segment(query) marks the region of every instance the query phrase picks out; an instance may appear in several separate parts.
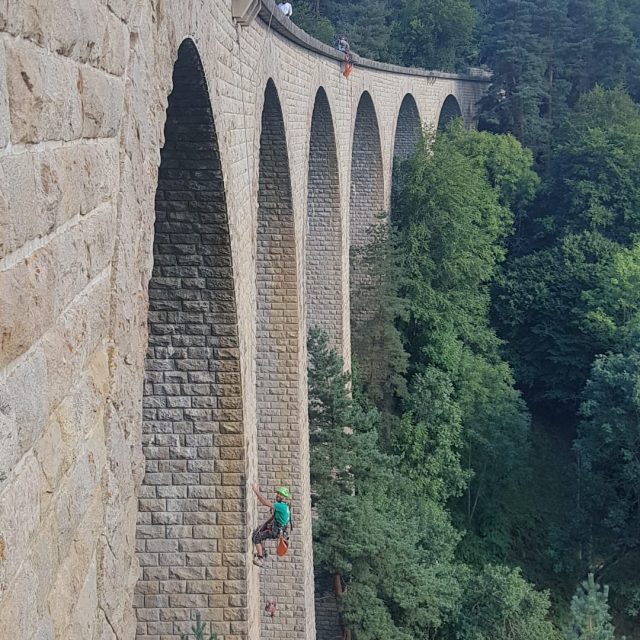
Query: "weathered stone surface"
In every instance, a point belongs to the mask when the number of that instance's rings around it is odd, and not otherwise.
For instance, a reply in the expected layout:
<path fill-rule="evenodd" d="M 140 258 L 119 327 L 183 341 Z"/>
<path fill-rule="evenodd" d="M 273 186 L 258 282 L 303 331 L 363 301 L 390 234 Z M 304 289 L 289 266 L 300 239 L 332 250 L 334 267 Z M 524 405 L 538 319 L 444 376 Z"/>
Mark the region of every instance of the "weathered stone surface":
<path fill-rule="evenodd" d="M 96 0 L 67 0 L 63 2 L 52 2 L 48 0 L 3 0 L 5 7 L 4 14 L 0 6 L 0 25 L 5 15 L 5 29 L 15 35 L 31 41 L 63 56 L 79 62 L 90 64 L 116 75 L 122 74 L 125 68 L 127 51 L 126 40 L 128 36 L 126 26 L 119 18 Z"/>
<path fill-rule="evenodd" d="M 37 532 L 37 528 L 40 520 L 40 488 L 38 484 L 39 477 L 37 461 L 33 455 L 28 454 L 13 471 L 10 482 L 4 484 L 0 492 L 0 536 L 3 541 L 3 558 L 0 564 L 0 604 L 7 594 L 8 586 L 18 571 L 24 559 L 28 554 L 30 543 Z"/>
<path fill-rule="evenodd" d="M 117 147 L 114 141 L 101 141 L 82 144 L 72 147 L 62 147 L 46 151 L 40 155 L 36 169 L 38 173 L 40 192 L 42 199 L 41 207 L 46 218 L 51 219 L 57 227 L 77 215 L 86 215 L 101 204 L 111 201 L 117 181 Z"/>
<path fill-rule="evenodd" d="M 39 339 L 79 293 L 108 266 L 113 250 L 114 232 L 112 224 L 114 210 L 106 204 L 87 217 L 81 219 L 65 233 L 58 236 L 10 269 L 0 272 L 0 306 L 3 310 L 0 320 L 0 366 L 4 365 L 26 351 L 32 341 Z"/>
<path fill-rule="evenodd" d="M 53 371 L 56 375 L 50 375 L 48 381 L 48 397 L 51 410 L 55 409 L 64 399 L 73 385 L 78 371 L 85 371 L 91 358 L 102 345 L 101 354 L 106 353 L 105 339 L 108 334 L 109 318 L 109 280 L 106 274 L 94 282 L 90 288 L 82 292 L 78 297 L 61 315 L 54 326 L 43 336 L 42 345 L 49 371 Z"/>
<path fill-rule="evenodd" d="M 48 397 L 42 391 L 47 388 L 48 382 L 47 362 L 41 349 L 36 349 L 23 358 L 9 375 L 4 383 L 0 383 L 0 393 L 5 411 L 5 415 L 12 417 L 16 436 L 15 440 L 10 436 L 7 443 L 16 445 L 14 460 L 14 464 L 31 448 L 46 425 L 48 420 Z M 12 465 L 7 468 L 0 470 L 0 476 L 6 476 L 11 471 Z"/>
<path fill-rule="evenodd" d="M 174 640 L 191 628 L 197 607 L 223 640 L 314 638 L 306 409 L 306 327 L 323 325 L 349 362 L 349 250 L 375 207 L 388 205 L 392 156 L 412 148 L 416 119 L 435 125 L 448 96 L 454 96 L 469 123 L 484 83 L 466 78 L 393 69 L 359 61 L 348 83 L 340 74 L 335 53 L 287 31 L 270 0 L 262 2 L 262 20 L 236 31 L 226 0 L 183 0 L 179 11 L 167 0 L 152 3 L 123 0 L 0 0 L 0 325 L 0 637 L 103 640 Z M 280 561 L 269 588 L 280 601 L 278 622 L 262 616 L 259 573 L 251 563 L 250 532 L 266 515 L 246 493 L 256 479 L 269 494 L 277 483 L 292 486 L 297 524 L 289 556 Z M 366 118 L 355 118 L 365 89 L 371 98 Z M 400 106 L 408 93 L 416 99 L 413 111 Z M 368 142 L 376 121 L 379 144 Z"/>
<path fill-rule="evenodd" d="M 76 638 L 93 637 L 93 626 L 97 612 L 97 592 L 96 588 L 97 572 L 95 553 L 102 520 L 102 506 L 99 493 L 92 502 L 76 531 L 74 541 L 67 554 L 61 557 L 62 562 L 48 596 L 47 604 L 52 613 L 57 638 L 67 637 Z"/>
<path fill-rule="evenodd" d="M 11 240 L 11 234 L 12 232 L 10 222 L 9 201 L 6 195 L 6 187 L 4 187 L 4 178 L 0 169 L 0 255 L 3 256 L 8 253 Z"/>
<path fill-rule="evenodd" d="M 34 143 L 46 140 L 70 140 L 79 138 L 82 131 L 81 94 L 78 90 L 78 69 L 71 63 L 63 58 L 48 55 L 39 48 L 27 42 L 18 40 L 14 41 L 8 40 L 6 44 L 7 58 L 7 85 L 11 123 L 12 127 L 11 140 L 14 144 L 21 143 Z"/>
<path fill-rule="evenodd" d="M 82 133 L 83 138 L 104 138 L 113 137 L 118 131 L 123 99 L 123 82 L 89 68 L 81 68 L 79 76 L 80 90 L 82 98 L 82 112 L 83 116 Z"/>
<path fill-rule="evenodd" d="M 39 168 L 37 158 L 33 153 L 19 153 L 5 156 L 0 159 L 0 190 L 2 194 L 0 198 L 6 203 L 4 213 L 0 204 L 0 229 L 4 229 L 5 241 L 0 240 L 0 258 L 20 247 L 30 240 L 43 236 L 51 231 L 54 223 L 49 211 L 41 210 L 41 204 L 38 181 Z M 29 215 L 29 212 L 41 211 L 40 215 Z"/>
<path fill-rule="evenodd" d="M 6 80 L 6 55 L 4 43 L 0 42 L 0 148 L 4 148 L 10 140 L 10 128 L 9 105 L 8 92 Z M 0 30 L 2 23 L 2 0 L 0 0 Z M 0 235 L 0 246 L 2 244 Z"/>
<path fill-rule="evenodd" d="M 0 367 L 5 366 L 26 351 L 34 341 L 46 330 L 49 319 L 54 316 L 55 293 L 55 266 L 48 252 L 41 250 L 31 255 L 28 260 L 23 261 L 11 269 L 0 272 L 0 307 L 3 312 L 0 316 Z"/>
<path fill-rule="evenodd" d="M 0 0 L 0 30 L 7 30 L 8 16 L 9 0 Z"/>

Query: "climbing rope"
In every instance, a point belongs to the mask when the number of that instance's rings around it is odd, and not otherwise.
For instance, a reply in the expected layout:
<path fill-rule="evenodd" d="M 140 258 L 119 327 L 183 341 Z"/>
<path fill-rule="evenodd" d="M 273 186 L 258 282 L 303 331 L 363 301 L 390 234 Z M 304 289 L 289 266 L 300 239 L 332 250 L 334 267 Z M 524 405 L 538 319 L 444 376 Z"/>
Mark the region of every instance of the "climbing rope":
<path fill-rule="evenodd" d="M 250 160 L 253 156 L 252 152 L 255 147 L 257 126 L 253 127 L 252 147 L 250 151 L 249 146 L 247 120 L 247 105 L 245 99 L 245 86 L 244 67 L 241 54 L 241 42 L 240 35 L 242 27 L 236 23 L 236 41 L 238 48 L 238 55 L 241 84 L 241 96 L 243 116 L 243 122 L 248 175 L 249 179 L 250 195 L 252 199 L 254 192 L 254 183 L 252 170 L 249 164 Z M 273 14 L 270 14 L 267 31 L 264 37 L 259 50 L 255 67 L 252 69 L 250 77 L 248 79 L 249 87 L 254 80 L 262 60 L 262 55 L 267 44 L 270 43 Z M 263 4 L 261 0 L 259 11 L 261 11 Z M 253 117 L 256 118 L 256 112 Z"/>

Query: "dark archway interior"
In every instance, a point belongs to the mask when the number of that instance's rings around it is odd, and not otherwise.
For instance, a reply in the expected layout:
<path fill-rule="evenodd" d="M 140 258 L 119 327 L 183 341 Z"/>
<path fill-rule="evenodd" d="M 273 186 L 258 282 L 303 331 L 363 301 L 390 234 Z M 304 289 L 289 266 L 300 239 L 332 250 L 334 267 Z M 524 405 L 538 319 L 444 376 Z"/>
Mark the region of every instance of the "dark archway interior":
<path fill-rule="evenodd" d="M 450 121 L 457 118 L 462 118 L 462 114 L 459 103 L 453 95 L 449 95 L 445 100 L 442 106 L 437 126 L 438 130 L 443 130 Z"/>
<path fill-rule="evenodd" d="M 138 640 L 160 637 L 177 640 L 190 630 L 197 610 L 206 621 L 214 620 L 218 634 L 231 634 L 230 620 L 247 621 L 246 603 L 232 596 L 228 586 L 246 578 L 241 573 L 246 558 L 244 448 L 238 340 L 231 251 L 223 177 L 209 95 L 198 53 L 192 41 L 186 40 L 180 47 L 173 75 L 173 90 L 169 98 L 156 197 L 156 215 L 153 247 L 154 265 L 149 287 L 148 348 L 146 359 L 143 401 L 143 448 L 147 468 L 140 494 L 136 547 L 143 574 L 136 588 Z M 222 611 L 234 612 L 223 618 Z"/>
<path fill-rule="evenodd" d="M 342 239 L 340 201 L 340 189 L 335 137 L 330 107 L 325 91 L 321 88 L 317 94 L 313 112 L 311 128 L 308 182 L 306 268 L 307 312 L 307 329 L 317 327 L 326 332 L 335 348 L 341 349 L 343 336 L 342 315 L 343 311 L 342 288 Z"/>
<path fill-rule="evenodd" d="M 385 208 L 382 157 L 378 122 L 371 96 L 366 91 L 361 97 L 356 116 L 352 153 L 351 174 L 350 209 L 349 221 L 350 225 L 350 296 L 352 343 L 355 351 L 357 326 L 368 317 L 367 310 L 359 303 L 362 299 L 359 294 L 367 282 L 367 275 L 355 255 L 356 250 L 368 244 L 372 225 L 382 222 Z"/>
<path fill-rule="evenodd" d="M 394 157 L 404 160 L 410 156 L 415 150 L 420 139 L 422 131 L 421 120 L 415 100 L 411 94 L 407 94 L 403 99 L 399 113 L 395 136 L 394 147 Z"/>
<path fill-rule="evenodd" d="M 260 487 L 271 497 L 276 486 L 285 485 L 291 489 L 293 512 L 301 514 L 302 478 L 303 456 L 308 450 L 308 435 L 302 432 L 300 411 L 299 326 L 295 231 L 287 148 L 282 110 L 274 84 L 270 80 L 265 92 L 260 143 L 257 236 L 257 385 L 258 465 Z M 278 640 L 300 637 L 300 624 L 304 630 L 304 564 L 302 542 L 302 523 L 298 522 L 298 532 L 292 539 L 287 557 L 278 561 L 278 567 L 261 572 L 261 592 L 278 600 L 278 614 L 275 619 L 262 615 L 261 638 Z"/>

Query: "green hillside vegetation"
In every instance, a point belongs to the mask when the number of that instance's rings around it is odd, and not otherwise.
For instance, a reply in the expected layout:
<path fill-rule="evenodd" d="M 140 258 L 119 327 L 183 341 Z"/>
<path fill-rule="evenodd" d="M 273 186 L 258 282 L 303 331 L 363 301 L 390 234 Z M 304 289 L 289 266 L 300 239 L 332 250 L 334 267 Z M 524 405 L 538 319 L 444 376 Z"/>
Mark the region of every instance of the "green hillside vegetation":
<path fill-rule="evenodd" d="M 390 225 L 376 225 L 369 244 L 351 257 L 369 272 L 369 286 L 354 293 L 353 304 L 367 311 L 352 328 L 353 380 L 342 373 L 343 365 L 319 333 L 311 336 L 309 384 L 313 495 L 318 516 L 313 528 L 318 583 L 336 587 L 344 632 L 354 640 L 398 638 L 419 640 L 640 639 L 640 264 L 640 3 L 633 0 L 393 0 L 296 2 L 294 19 L 328 43 L 344 32 L 357 53 L 403 64 L 460 71 L 469 65 L 486 65 L 494 72 L 492 85 L 481 105 L 479 131 L 467 131 L 456 121 L 443 132 L 426 131 L 415 155 L 395 167 Z"/>

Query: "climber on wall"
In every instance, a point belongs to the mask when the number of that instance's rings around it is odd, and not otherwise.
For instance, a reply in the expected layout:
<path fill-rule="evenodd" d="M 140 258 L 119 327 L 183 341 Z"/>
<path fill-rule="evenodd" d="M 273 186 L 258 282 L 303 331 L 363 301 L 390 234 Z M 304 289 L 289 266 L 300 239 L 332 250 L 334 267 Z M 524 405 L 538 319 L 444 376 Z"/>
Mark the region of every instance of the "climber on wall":
<path fill-rule="evenodd" d="M 336 43 L 336 47 L 339 51 L 343 53 L 344 57 L 344 66 L 343 75 L 348 79 L 353 67 L 353 58 L 348 40 L 347 41 L 346 35 L 342 34 L 338 39 Z"/>
<path fill-rule="evenodd" d="M 255 483 L 252 488 L 259 502 L 264 506 L 270 508 L 271 512 L 270 518 L 260 527 L 253 532 L 252 539 L 254 546 L 255 544 L 254 564 L 261 567 L 266 554 L 262 544 L 266 540 L 280 540 L 285 544 L 289 537 L 289 532 L 293 527 L 291 520 L 291 511 L 288 502 L 290 495 L 287 487 L 281 487 L 277 488 L 276 493 L 275 502 L 270 502 L 266 497 L 261 494 L 258 486 Z"/>

